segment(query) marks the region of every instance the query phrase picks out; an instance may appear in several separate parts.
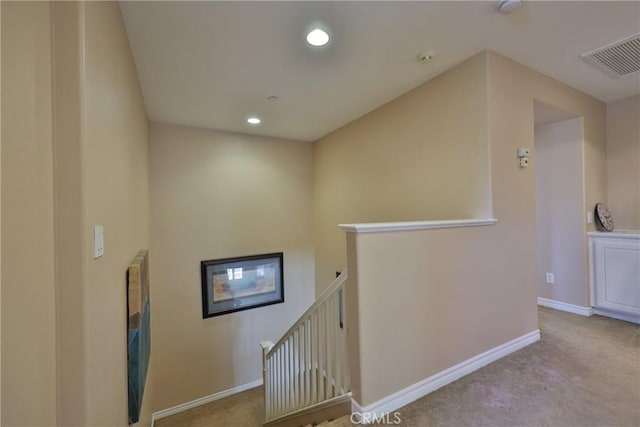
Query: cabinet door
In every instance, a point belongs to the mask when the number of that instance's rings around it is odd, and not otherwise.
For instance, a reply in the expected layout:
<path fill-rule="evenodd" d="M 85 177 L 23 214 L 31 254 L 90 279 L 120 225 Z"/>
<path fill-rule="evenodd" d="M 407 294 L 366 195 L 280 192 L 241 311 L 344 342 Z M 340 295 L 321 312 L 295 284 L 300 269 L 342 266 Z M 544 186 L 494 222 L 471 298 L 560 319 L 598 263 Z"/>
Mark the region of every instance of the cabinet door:
<path fill-rule="evenodd" d="M 594 247 L 592 264 L 594 268 L 595 294 L 595 306 L 628 314 L 640 315 L 640 241 L 629 239 L 594 239 Z"/>

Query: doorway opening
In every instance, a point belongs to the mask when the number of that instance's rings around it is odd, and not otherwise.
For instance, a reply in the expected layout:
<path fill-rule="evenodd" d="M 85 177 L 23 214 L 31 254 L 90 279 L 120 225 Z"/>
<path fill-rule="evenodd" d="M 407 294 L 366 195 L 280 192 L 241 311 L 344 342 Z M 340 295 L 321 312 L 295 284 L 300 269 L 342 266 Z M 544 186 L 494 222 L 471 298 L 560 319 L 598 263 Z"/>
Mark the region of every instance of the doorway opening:
<path fill-rule="evenodd" d="M 535 157 L 537 264 L 538 304 L 587 315 L 589 311 L 590 302 L 588 279 L 588 263 L 584 183 L 584 141 L 583 118 L 578 115 L 538 101 L 534 101 L 535 147 L 534 153 Z"/>

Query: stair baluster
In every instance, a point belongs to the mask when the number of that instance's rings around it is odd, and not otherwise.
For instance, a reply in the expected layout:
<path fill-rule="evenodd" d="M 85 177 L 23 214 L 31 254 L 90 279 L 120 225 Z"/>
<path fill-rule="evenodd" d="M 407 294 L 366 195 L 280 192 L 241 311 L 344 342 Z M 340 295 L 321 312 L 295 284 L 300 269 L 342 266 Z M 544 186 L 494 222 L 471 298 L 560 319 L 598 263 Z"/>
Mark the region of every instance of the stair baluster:
<path fill-rule="evenodd" d="M 345 312 L 344 289 L 347 277 L 346 268 L 279 340 L 275 345 L 270 341 L 261 342 L 263 361 L 265 423 L 272 424 L 276 421 L 320 406 L 350 395 L 346 342 L 347 326 Z"/>

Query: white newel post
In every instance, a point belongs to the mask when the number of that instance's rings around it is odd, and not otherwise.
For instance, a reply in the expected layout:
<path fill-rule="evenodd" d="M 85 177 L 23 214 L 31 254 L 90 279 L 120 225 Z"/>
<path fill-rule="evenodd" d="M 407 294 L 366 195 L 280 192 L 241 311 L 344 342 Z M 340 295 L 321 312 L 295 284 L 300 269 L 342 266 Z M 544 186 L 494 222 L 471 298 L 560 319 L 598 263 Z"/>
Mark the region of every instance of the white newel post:
<path fill-rule="evenodd" d="M 271 411 L 271 397 L 269 391 L 270 384 L 267 360 L 266 356 L 269 351 L 275 344 L 271 341 L 268 340 L 260 342 L 260 344 L 262 351 L 263 377 L 263 391 L 265 412 L 267 419 L 270 417 Z"/>

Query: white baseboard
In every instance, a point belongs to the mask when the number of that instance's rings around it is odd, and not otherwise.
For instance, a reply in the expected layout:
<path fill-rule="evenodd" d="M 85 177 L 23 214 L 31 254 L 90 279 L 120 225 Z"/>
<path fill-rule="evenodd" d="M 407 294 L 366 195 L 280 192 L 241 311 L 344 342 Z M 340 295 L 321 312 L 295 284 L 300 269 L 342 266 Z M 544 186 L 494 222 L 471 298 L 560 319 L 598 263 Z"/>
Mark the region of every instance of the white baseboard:
<path fill-rule="evenodd" d="M 152 414 L 152 427 L 154 424 L 155 420 L 163 418 L 188 410 L 238 393 L 263 385 L 262 384 L 264 380 L 260 379 L 255 381 L 213 394 L 159 411 Z"/>
<path fill-rule="evenodd" d="M 612 311 L 607 310 L 593 307 L 593 314 L 614 318 L 620 320 L 626 321 L 638 324 L 640 324 L 640 316 L 638 315 L 629 314 Z"/>
<path fill-rule="evenodd" d="M 592 316 L 593 312 L 591 307 L 584 307 L 555 300 L 548 299 L 546 298 L 538 297 L 538 305 L 563 311 L 584 316 Z"/>
<path fill-rule="evenodd" d="M 375 414 L 379 416 L 390 413 L 448 384 L 524 347 L 540 340 L 540 331 L 536 330 L 489 350 L 421 381 L 364 407 L 352 399 L 352 412 Z"/>

